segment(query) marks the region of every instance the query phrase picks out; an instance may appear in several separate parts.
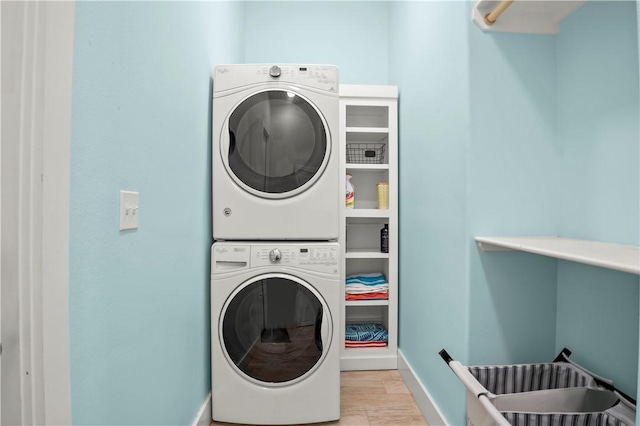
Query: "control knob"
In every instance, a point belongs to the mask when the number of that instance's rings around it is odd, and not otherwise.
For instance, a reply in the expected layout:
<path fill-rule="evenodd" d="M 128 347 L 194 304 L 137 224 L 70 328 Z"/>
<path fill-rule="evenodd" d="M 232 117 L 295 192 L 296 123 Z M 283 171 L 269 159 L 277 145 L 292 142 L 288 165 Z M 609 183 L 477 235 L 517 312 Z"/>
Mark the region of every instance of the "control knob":
<path fill-rule="evenodd" d="M 271 67 L 269 73 L 270 71 L 270 76 L 276 78 L 281 76 L 281 69 L 279 66 L 275 65 Z"/>
<path fill-rule="evenodd" d="M 272 263 L 277 263 L 281 261 L 282 255 L 279 249 L 276 248 L 276 249 L 271 250 L 269 254 L 269 258 Z"/>

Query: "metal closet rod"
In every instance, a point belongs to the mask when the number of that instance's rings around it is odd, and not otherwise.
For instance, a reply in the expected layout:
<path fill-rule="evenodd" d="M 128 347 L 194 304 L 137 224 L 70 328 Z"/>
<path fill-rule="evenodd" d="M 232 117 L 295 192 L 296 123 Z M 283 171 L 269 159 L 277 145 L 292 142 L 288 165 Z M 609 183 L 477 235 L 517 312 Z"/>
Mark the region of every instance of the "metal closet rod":
<path fill-rule="evenodd" d="M 503 0 L 492 12 L 488 13 L 484 16 L 484 22 L 489 26 L 494 24 L 499 16 L 515 1 L 513 0 Z"/>

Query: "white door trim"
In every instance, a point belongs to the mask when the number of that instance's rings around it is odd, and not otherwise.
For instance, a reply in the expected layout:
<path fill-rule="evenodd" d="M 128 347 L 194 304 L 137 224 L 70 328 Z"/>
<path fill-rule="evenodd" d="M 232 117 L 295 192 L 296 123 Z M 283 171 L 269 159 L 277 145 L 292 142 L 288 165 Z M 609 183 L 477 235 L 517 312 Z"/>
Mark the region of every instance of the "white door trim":
<path fill-rule="evenodd" d="M 42 323 L 44 416 L 46 425 L 71 425 L 70 365 L 69 346 L 69 256 L 70 174 L 73 60 L 75 25 L 75 1 L 58 2 L 42 2 L 45 6 L 44 91 L 43 131 L 43 192 L 42 207 L 43 211 L 42 238 Z"/>
<path fill-rule="evenodd" d="M 1 394 L 2 372 L 1 366 L 2 364 L 1 357 L 2 351 L 1 340 L 2 332 L 1 334 L 2 326 L 2 311 L 1 284 L 0 285 L 0 424 L 2 417 L 2 399 Z M 0 194 L 2 194 L 2 155 L 1 142 L 0 145 Z M 0 241 L 2 241 L 2 197 L 0 195 Z M 2 103 L 0 100 L 0 128 L 1 130 L 2 116 Z M 0 283 L 1 283 L 2 271 L 2 263 L 0 260 Z M 2 21 L 2 7 L 0 7 L 0 26 Z M 2 68 L 0 65 L 0 85 L 2 81 Z M 0 259 L 2 259 L 2 244 L 0 243 L 0 255 Z M 2 46 L 2 31 L 0 31 L 0 46 Z M 0 143 L 2 138 L 0 133 Z"/>
<path fill-rule="evenodd" d="M 10 390 L 17 400 L 10 419 L 21 424 L 71 425 L 68 304 L 69 288 L 69 217 L 72 80 L 75 16 L 75 3 L 71 1 L 44 2 L 1 2 L 0 17 L 6 25 L 2 25 L 3 59 L 2 63 L 4 118 L 7 131 L 2 132 L 2 200 L 2 248 L 2 289 L 10 288 L 13 296 L 5 304 L 12 302 L 11 322 L 3 321 L 16 330 L 3 345 L 7 356 L 10 350 L 20 362 L 10 364 L 15 380 L 5 382 L 10 371 L 5 368 L 1 378 L 5 391 Z M 6 317 L 4 308 L 1 316 Z"/>

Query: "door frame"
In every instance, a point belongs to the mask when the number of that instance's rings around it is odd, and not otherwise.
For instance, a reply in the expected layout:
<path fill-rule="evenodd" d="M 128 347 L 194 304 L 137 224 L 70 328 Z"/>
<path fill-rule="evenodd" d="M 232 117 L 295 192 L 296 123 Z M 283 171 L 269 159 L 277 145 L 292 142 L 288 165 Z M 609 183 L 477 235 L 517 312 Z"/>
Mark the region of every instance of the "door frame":
<path fill-rule="evenodd" d="M 42 296 L 43 388 L 45 425 L 71 424 L 70 350 L 69 327 L 69 277 L 70 191 L 73 62 L 75 27 L 75 0 L 61 2 L 39 2 L 45 8 L 46 24 L 45 46 L 43 53 L 45 67 L 44 80 L 44 101 L 43 124 L 45 139 L 43 145 L 43 208 L 42 263 L 43 267 Z"/>
<path fill-rule="evenodd" d="M 0 233 L 5 238 L 11 228 L 17 245 L 10 247 L 14 252 L 9 263 L 5 252 L 0 270 L 3 274 L 11 269 L 11 285 L 18 289 L 19 381 L 21 424 L 71 424 L 69 335 L 69 224 L 72 79 L 75 23 L 75 1 L 51 2 L 2 2 L 0 18 L 20 20 L 4 32 L 12 51 L 20 51 L 21 62 L 11 61 L 4 55 L 2 72 L 12 72 L 11 88 L 19 91 L 18 101 L 10 105 L 17 108 L 19 131 L 2 141 L 2 149 L 18 154 L 19 161 L 0 170 L 0 181 L 3 185 L 12 184 L 11 199 L 1 198 L 12 207 L 11 215 L 3 215 Z"/>

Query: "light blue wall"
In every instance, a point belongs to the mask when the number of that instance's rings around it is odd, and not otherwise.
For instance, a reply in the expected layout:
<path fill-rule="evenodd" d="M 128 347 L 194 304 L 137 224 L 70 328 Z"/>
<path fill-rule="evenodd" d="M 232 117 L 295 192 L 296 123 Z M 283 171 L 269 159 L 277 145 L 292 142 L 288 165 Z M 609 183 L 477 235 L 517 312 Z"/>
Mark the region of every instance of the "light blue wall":
<path fill-rule="evenodd" d="M 561 231 L 565 235 L 636 245 L 640 242 L 638 159 L 640 152 L 638 141 L 638 80 L 636 15 L 634 2 L 600 2 L 590 1 L 562 22 L 562 32 L 558 37 L 558 89 L 559 138 L 562 148 L 562 174 L 561 178 L 563 195 L 560 200 Z"/>
<path fill-rule="evenodd" d="M 468 10 L 464 2 L 390 2 L 390 83 L 400 87 L 399 115 L 400 209 L 400 293 L 399 344 L 402 352 L 449 421 L 455 424 L 464 424 L 464 388 L 438 355 L 439 349 L 446 348 L 453 357 L 464 362 L 468 359 L 468 308 L 469 300 L 467 254 L 467 152 L 469 141 L 469 105 Z"/>
<path fill-rule="evenodd" d="M 336 1 L 260 1 L 247 3 L 245 24 L 246 43 L 245 48 L 246 62 L 255 63 L 311 63 L 334 64 L 339 67 L 340 83 L 363 84 L 387 84 L 388 76 L 388 2 Z"/>
<path fill-rule="evenodd" d="M 561 222 L 560 235 L 635 245 L 640 243 L 639 172 L 640 155 L 637 18 L 635 2 L 588 2 L 563 22 L 558 40 L 558 135 L 561 146 L 562 194 L 559 205 Z M 591 369 L 611 378 L 626 392 L 633 395 L 637 388 L 638 350 L 638 276 L 564 262 L 558 262 L 558 313 L 557 348 L 568 347 L 573 350 L 575 359 Z"/>
<path fill-rule="evenodd" d="M 637 387 L 638 357 L 638 307 L 639 289 L 638 276 L 570 262 L 559 262 L 558 271 L 558 312 L 557 345 L 558 352 L 565 346 L 573 351 L 572 359 L 594 372 L 614 380 L 615 385 L 629 395 L 635 395 Z"/>
<path fill-rule="evenodd" d="M 470 23 L 471 108 L 471 140 L 468 157 L 468 210 L 470 257 L 470 364 L 500 364 L 547 361 L 554 358 L 556 307 L 556 261 L 522 253 L 503 253 L 481 252 L 472 241 L 475 236 L 515 235 L 553 235 L 557 233 L 558 169 L 556 133 L 556 44 L 555 37 L 507 33 L 484 33 Z"/>
<path fill-rule="evenodd" d="M 242 3 L 77 2 L 76 15 L 71 176 L 70 329 L 72 416 L 73 424 L 190 424 L 210 389 L 209 271 L 210 227 L 210 147 L 208 131 L 210 110 L 210 69 L 215 63 L 242 61 L 243 7 Z M 118 218 L 120 189 L 140 191 L 140 229 L 120 233 Z"/>

